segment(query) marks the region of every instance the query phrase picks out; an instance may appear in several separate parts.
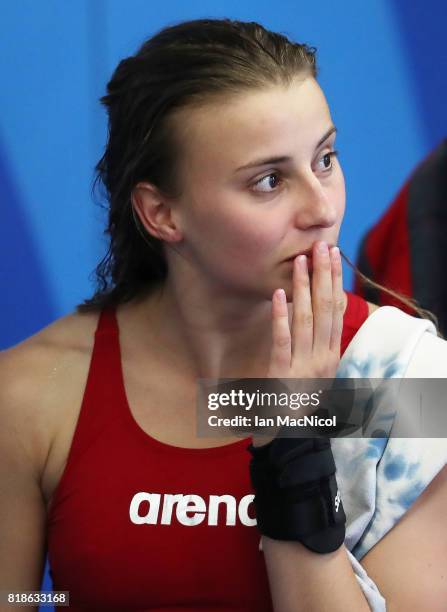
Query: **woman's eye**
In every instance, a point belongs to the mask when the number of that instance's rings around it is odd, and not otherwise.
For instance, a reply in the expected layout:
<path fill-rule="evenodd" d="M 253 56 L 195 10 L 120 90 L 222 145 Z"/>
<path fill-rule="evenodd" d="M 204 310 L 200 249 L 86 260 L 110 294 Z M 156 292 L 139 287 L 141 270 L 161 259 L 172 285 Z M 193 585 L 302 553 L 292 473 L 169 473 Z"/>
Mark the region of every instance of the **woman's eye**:
<path fill-rule="evenodd" d="M 271 172 L 254 183 L 254 191 L 264 193 L 272 193 L 277 190 L 278 185 L 281 183 L 280 174 L 277 172 Z M 318 169 L 325 173 L 331 173 L 333 166 L 332 158 L 338 156 L 338 151 L 334 150 L 326 153 L 318 160 L 318 164 L 321 164 Z"/>
<path fill-rule="evenodd" d="M 318 168 L 320 169 L 324 172 L 330 172 L 332 169 L 333 164 L 332 163 L 332 157 L 336 157 L 338 155 L 338 151 L 334 150 L 326 153 L 318 160 L 318 164 L 322 164 L 323 165 Z"/>
<path fill-rule="evenodd" d="M 265 193 L 272 193 L 280 182 L 279 175 L 277 172 L 272 172 L 255 182 L 254 185 L 256 187 L 262 187 L 253 190 L 258 191 Z"/>

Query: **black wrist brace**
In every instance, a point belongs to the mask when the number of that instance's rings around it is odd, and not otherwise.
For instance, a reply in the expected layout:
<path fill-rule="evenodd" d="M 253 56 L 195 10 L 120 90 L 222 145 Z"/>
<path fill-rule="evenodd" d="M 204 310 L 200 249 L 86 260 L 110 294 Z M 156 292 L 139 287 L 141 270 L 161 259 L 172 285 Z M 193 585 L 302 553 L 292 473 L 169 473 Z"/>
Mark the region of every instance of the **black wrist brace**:
<path fill-rule="evenodd" d="M 329 438 L 276 438 L 264 446 L 254 447 L 251 443 L 247 448 L 252 456 L 250 463 L 250 475 L 255 494 L 254 502 L 258 528 L 262 534 L 277 540 L 299 541 L 310 550 L 319 553 L 326 553 L 336 551 L 344 543 L 346 518 L 335 476 L 336 468 Z"/>

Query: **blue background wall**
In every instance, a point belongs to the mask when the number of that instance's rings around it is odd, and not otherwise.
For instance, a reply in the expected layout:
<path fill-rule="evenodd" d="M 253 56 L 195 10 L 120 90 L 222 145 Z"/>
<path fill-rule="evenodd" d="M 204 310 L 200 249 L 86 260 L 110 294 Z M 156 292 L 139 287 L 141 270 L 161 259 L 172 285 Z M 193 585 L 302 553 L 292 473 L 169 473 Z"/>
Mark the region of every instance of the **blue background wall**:
<path fill-rule="evenodd" d="M 446 21 L 447 7 L 444 1 L 359 0 L 307 2 L 218 0 L 153 2 L 140 0 L 20 0 L 0 3 L 2 17 L 0 27 L 1 86 L 0 91 L 0 288 L 2 299 L 0 325 L 0 349 L 14 344 L 69 311 L 93 291 L 89 276 L 106 247 L 102 239 L 103 216 L 90 195 L 93 168 L 105 142 L 106 120 L 97 100 L 119 59 L 136 51 L 141 42 L 160 28 L 180 20 L 202 17 L 226 17 L 253 20 L 318 48 L 321 83 L 327 95 L 339 133 L 338 147 L 347 182 L 347 210 L 339 244 L 353 260 L 361 237 L 369 226 L 380 216 L 415 165 L 447 134 L 447 120 L 445 111 L 447 62 L 442 28 Z M 352 287 L 352 276 L 348 268 L 345 272 L 345 288 Z"/>
<path fill-rule="evenodd" d="M 208 16 L 256 20 L 295 39 L 315 45 L 319 49 L 320 81 L 326 92 L 339 132 L 338 146 L 347 181 L 347 210 L 339 244 L 352 260 L 363 232 L 379 217 L 411 170 L 446 134 L 446 53 L 441 30 L 447 11 L 444 1 L 408 2 L 401 0 L 283 2 L 197 1 L 186 4 L 179 0 L 160 3 L 140 0 L 2 1 L 1 5 L 0 54 L 2 61 L 2 86 L 0 92 L 0 184 L 1 222 L 0 227 L 2 316 L 0 323 L 0 349 L 17 342 L 70 310 L 93 290 L 89 277 L 105 247 L 102 237 L 103 212 L 94 204 L 90 194 L 94 163 L 100 156 L 105 139 L 105 117 L 97 100 L 119 59 L 134 52 L 140 43 L 159 28 L 179 20 Z M 345 287 L 352 287 L 352 273 L 345 269 Z"/>

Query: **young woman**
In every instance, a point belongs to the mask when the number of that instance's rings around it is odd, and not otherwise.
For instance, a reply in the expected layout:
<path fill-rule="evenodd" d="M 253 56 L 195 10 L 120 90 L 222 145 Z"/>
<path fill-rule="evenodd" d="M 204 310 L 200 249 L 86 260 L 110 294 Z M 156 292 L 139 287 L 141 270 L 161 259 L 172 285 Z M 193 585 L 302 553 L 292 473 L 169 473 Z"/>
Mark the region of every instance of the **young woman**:
<path fill-rule="evenodd" d="M 447 598 L 443 568 L 447 560 L 442 520 L 447 492 L 444 443 L 429 446 L 433 453 L 419 454 L 412 471 L 424 476 L 410 482 L 416 503 L 380 517 L 381 467 L 394 450 L 392 441 L 339 439 L 324 451 L 326 470 L 334 457 L 337 470 L 336 512 L 342 499 L 346 514 L 346 539 L 330 543 L 332 524 L 316 533 L 321 550 L 310 538 L 278 535 L 300 531 L 300 521 L 291 526 L 285 501 L 264 494 L 272 459 L 274 442 L 223 436 L 200 438 L 196 433 L 197 378 L 333 377 L 337 374 L 388 376 L 383 369 L 365 368 L 363 349 L 387 362 L 393 341 L 405 368 L 423 376 L 445 360 L 447 348 L 431 323 L 389 307 L 379 308 L 344 290 L 338 240 L 345 207 L 345 185 L 335 149 L 336 129 L 316 77 L 315 50 L 268 31 L 258 24 L 221 20 L 198 20 L 163 29 L 117 67 L 103 101 L 109 112 L 109 141 L 97 168 L 109 199 L 109 252 L 97 269 L 98 287 L 93 298 L 31 338 L 1 355 L 0 506 L 0 588 L 12 591 L 39 589 L 47 549 L 55 589 L 69 591 L 72 609 L 166 610 L 385 610 L 442 609 Z M 334 475 L 316 478 L 316 495 L 332 512 L 335 508 L 320 483 L 335 483 Z"/>

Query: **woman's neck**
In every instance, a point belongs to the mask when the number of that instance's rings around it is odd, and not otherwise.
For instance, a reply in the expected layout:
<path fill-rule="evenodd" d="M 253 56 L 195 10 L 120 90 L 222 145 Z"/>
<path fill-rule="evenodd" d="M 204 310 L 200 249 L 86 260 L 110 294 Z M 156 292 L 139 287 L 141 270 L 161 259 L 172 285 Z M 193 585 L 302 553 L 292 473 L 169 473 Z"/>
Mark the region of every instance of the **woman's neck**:
<path fill-rule="evenodd" d="M 194 379 L 203 378 L 264 377 L 267 372 L 271 346 L 271 300 L 257 301 L 233 297 L 204 294 L 197 290 L 182 290 L 167 283 L 157 288 L 148 295 L 126 307 L 132 314 L 127 319 L 135 342 L 144 351 L 145 346 L 153 352 L 155 347 L 160 361 L 164 360 L 178 371 Z M 289 307 L 289 325 L 292 319 L 292 303 Z M 344 292 L 346 308 L 348 298 Z M 121 306 L 123 314 L 127 309 Z"/>
<path fill-rule="evenodd" d="M 161 358 L 197 378 L 263 377 L 266 373 L 270 355 L 271 339 L 271 300 L 251 302 L 247 300 L 205 296 L 197 291 L 180 292 L 178 288 L 174 289 L 169 284 L 165 284 L 142 299 L 120 307 L 121 315 L 126 318 L 136 343 L 157 348 Z"/>

